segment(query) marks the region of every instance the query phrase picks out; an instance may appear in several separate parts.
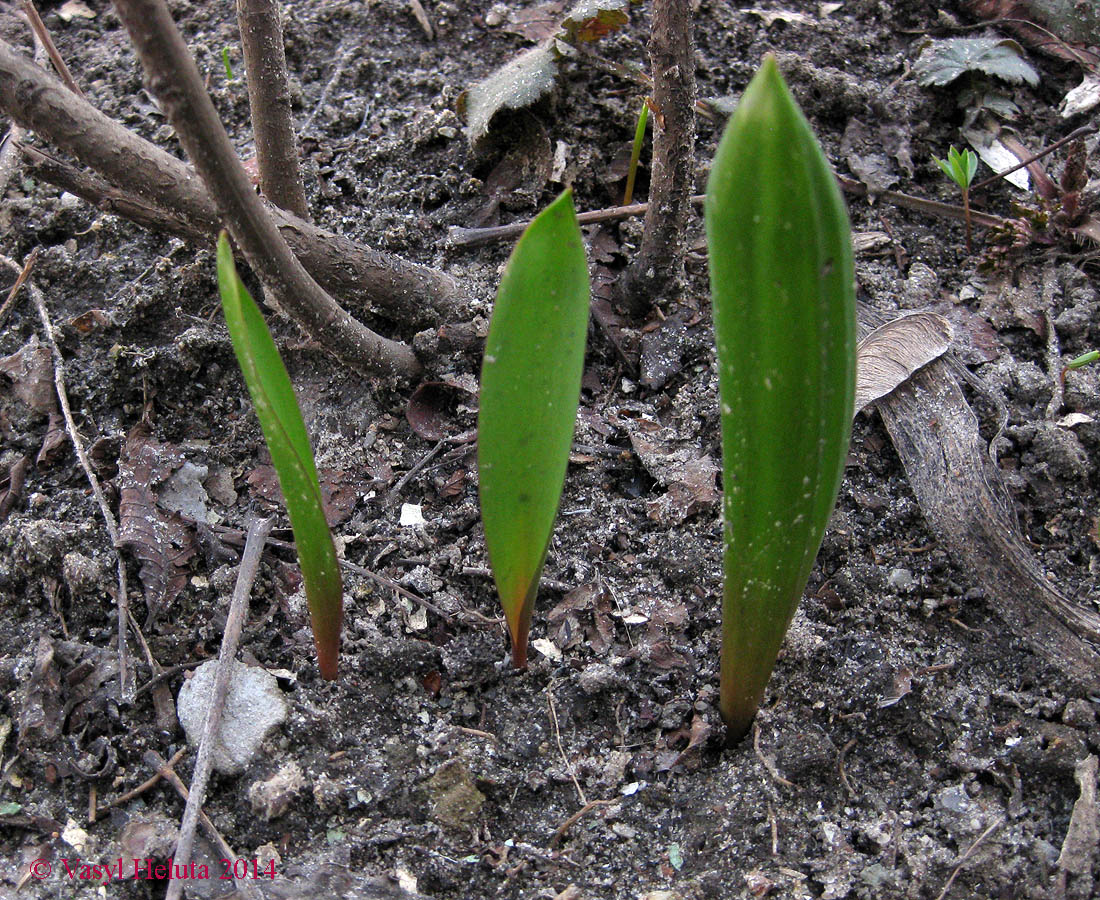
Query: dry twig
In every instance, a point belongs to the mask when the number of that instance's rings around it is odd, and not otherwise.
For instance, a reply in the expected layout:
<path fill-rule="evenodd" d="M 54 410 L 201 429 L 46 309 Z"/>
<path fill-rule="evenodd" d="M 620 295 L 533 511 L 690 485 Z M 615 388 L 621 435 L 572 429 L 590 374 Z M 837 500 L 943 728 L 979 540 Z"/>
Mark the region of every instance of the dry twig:
<path fill-rule="evenodd" d="M 40 42 L 61 79 L 69 89 L 78 96 L 83 97 L 83 92 L 73 77 L 64 60 L 53 41 L 33 2 L 25 0 L 21 6 L 36 39 Z"/>
<path fill-rule="evenodd" d="M 575 771 L 566 754 L 561 740 L 559 723 L 553 699 L 554 682 L 552 681 L 547 687 L 547 701 L 556 744 L 562 759 L 568 771 L 576 789 L 580 800 L 583 805 L 588 806 L 588 801 L 582 788 L 576 776 Z"/>
<path fill-rule="evenodd" d="M 653 157 L 649 207 L 646 212 L 643 235 L 637 254 L 618 282 L 616 291 L 624 306 L 636 314 L 645 314 L 658 299 L 677 293 L 682 287 L 686 230 L 694 171 L 695 115 L 696 88 L 690 0 L 654 0 L 649 48 L 653 78 L 654 121 L 653 134 Z"/>
<path fill-rule="evenodd" d="M 254 521 L 250 524 L 226 623 L 209 704 L 206 709 L 203 728 L 190 790 L 181 824 L 174 857 L 175 863 L 185 868 L 191 860 L 195 830 L 213 763 L 212 758 L 240 636 L 247 613 L 248 599 L 257 574 L 265 543 L 274 522 L 273 517 Z M 182 879 L 170 881 L 165 900 L 179 900 L 184 884 Z"/>
<path fill-rule="evenodd" d="M 186 802 L 189 796 L 189 791 L 172 767 L 160 754 L 153 750 L 148 750 L 142 755 L 145 764 L 162 776 L 176 791 L 179 796 Z M 209 838 L 214 844 L 220 855 L 231 863 L 236 861 L 238 857 L 205 813 L 200 809 L 198 815 L 198 821 Z M 248 881 L 235 879 L 239 891 L 245 898 L 255 898 L 257 892 L 253 885 Z M 228 869 L 232 873 L 232 865 Z"/>
<path fill-rule="evenodd" d="M 125 566 L 118 548 L 120 544 L 118 526 L 86 453 L 72 414 L 68 398 L 64 373 L 64 361 L 56 341 L 43 293 L 29 280 L 25 280 L 25 286 L 38 312 L 54 360 L 54 383 L 70 440 L 91 487 L 102 516 L 115 554 L 118 582 L 117 610 L 118 620 L 117 638 L 119 665 L 120 695 L 124 702 L 131 703 L 134 693 L 134 675 L 129 655 L 126 633 L 130 612 Z M 8 257 L 0 257 L 0 261 L 19 272 L 23 269 Z"/>
<path fill-rule="evenodd" d="M 94 808 L 89 817 L 89 824 L 94 824 L 98 817 L 112 809 L 123 805 L 143 794 L 153 787 L 162 780 L 162 774 L 158 771 L 154 775 L 138 786 L 102 806 Z M 175 766 L 188 751 L 186 745 L 176 752 L 166 765 L 170 768 Z"/>
<path fill-rule="evenodd" d="M 1004 824 L 1006 820 L 1002 817 L 989 826 L 967 849 L 959 858 L 956 865 L 936 900 L 943 900 L 960 872 L 969 858 L 983 841 Z"/>

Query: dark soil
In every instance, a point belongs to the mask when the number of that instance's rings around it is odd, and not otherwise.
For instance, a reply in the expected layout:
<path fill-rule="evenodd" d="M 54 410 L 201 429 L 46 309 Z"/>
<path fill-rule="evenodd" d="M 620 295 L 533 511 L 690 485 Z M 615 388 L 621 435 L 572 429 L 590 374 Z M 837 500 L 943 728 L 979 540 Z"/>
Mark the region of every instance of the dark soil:
<path fill-rule="evenodd" d="M 859 415 L 838 506 L 752 735 L 725 751 L 716 709 L 721 573 L 717 494 L 706 480 L 721 456 L 704 259 L 690 256 L 686 296 L 625 335 L 649 353 L 641 377 L 623 364 L 606 331 L 593 325 L 575 453 L 536 614 L 531 669 L 511 672 L 479 528 L 472 444 L 454 440 L 473 429 L 479 356 L 422 334 L 416 346 L 435 353 L 431 380 L 456 384 L 442 413 L 443 450 L 394 497 L 398 479 L 435 447 L 407 424 L 408 387 L 379 386 L 338 368 L 283 321 L 276 327 L 339 518 L 343 555 L 429 600 L 447 619 L 356 575 L 347 575 L 344 658 L 339 682 L 319 680 L 292 554 L 267 555 L 241 645 L 244 661 L 275 671 L 291 712 L 242 774 L 214 776 L 204 808 L 236 853 L 277 873 L 251 882 L 268 896 L 599 898 L 1040 898 L 1097 896 L 1095 768 L 1075 779 L 1075 765 L 1100 751 L 1097 703 L 999 619 L 998 602 L 933 539 L 877 414 Z M 170 756 L 187 742 L 175 719 L 158 722 L 150 690 L 120 704 L 115 656 L 115 557 L 86 478 L 67 442 L 37 463 L 48 419 L 8 377 L 0 396 L 4 467 L 31 456 L 25 484 L 0 532 L 0 749 L 0 896 L 90 896 L 96 885 L 69 876 L 66 866 L 168 856 L 183 803 L 163 784 L 87 823 L 90 803 L 105 804 L 151 777 L 144 751 Z M 16 177 L 3 198 L 0 252 L 16 260 L 41 247 L 32 280 L 44 292 L 62 346 L 74 416 L 116 512 L 130 448 L 144 447 L 165 469 L 150 485 L 163 501 L 168 476 L 186 461 L 207 470 L 190 484 L 213 524 L 243 529 L 251 512 L 275 511 L 267 455 L 220 320 L 211 248 L 192 248 L 98 212 L 47 185 Z M 454 108 L 460 91 L 529 44 L 499 27 L 500 11 L 462 1 L 426 3 L 437 37 L 430 43 L 405 2 L 290 1 L 287 39 L 313 215 L 324 226 L 455 275 L 471 298 L 454 321 L 486 320 L 508 244 L 449 250 L 447 227 L 474 224 L 488 202 L 484 185 L 506 147 L 471 154 Z M 856 259 L 861 298 L 878 309 L 952 308 L 978 340 L 962 357 L 1010 411 L 998 457 L 1024 533 L 1049 576 L 1081 606 L 1096 607 L 1100 564 L 1097 536 L 1100 367 L 1070 373 L 1063 408 L 1047 411 L 1063 361 L 1100 345 L 1093 248 L 1071 245 L 1021 250 L 1009 260 L 1010 294 L 980 270 L 984 238 L 968 256 L 962 226 L 856 198 L 850 208 L 857 231 L 888 231 L 888 243 Z M 700 98 L 737 97 L 766 51 L 773 50 L 838 171 L 876 152 L 898 191 L 957 202 L 931 159 L 962 143 L 956 88 L 921 89 L 907 71 L 925 34 L 951 35 L 927 4 L 888 0 L 786 4 L 813 21 L 766 20 L 716 0 L 703 0 L 695 17 Z M 501 222 L 527 218 L 569 184 L 581 210 L 615 205 L 642 89 L 579 61 L 567 65 L 555 96 L 502 125 L 516 140 L 565 151 L 561 184 L 530 176 L 501 199 Z M 216 657 L 235 571 L 221 542 L 177 522 L 164 601 L 146 611 L 138 555 L 125 551 L 134 608 L 154 658 L 166 669 Z M 109 3 L 89 0 L 95 18 L 63 21 L 51 2 L 43 15 L 70 67 L 96 106 L 175 150 Z M 243 157 L 250 156 L 245 85 L 227 81 L 220 52 L 240 47 L 229 3 L 175 3 L 171 5 Z M 1029 51 L 1040 86 L 1011 88 L 1020 139 L 1035 150 L 1083 123 L 1060 120 L 1056 104 L 1080 79 L 1079 67 Z M 253 806 L 251 789 L 293 762 L 304 777 L 283 813 Z M 645 64 L 646 8 L 598 48 L 608 58 Z M 0 357 L 19 352 L 42 328 L 25 294 L 0 336 Z M 604 262 L 617 271 L 641 235 L 636 220 L 604 232 Z M 110 882 L 97 897 L 163 897 L 165 881 Z M 1030 196 L 999 183 L 974 201 L 1000 215 Z M 195 897 L 229 891 L 214 850 L 199 846 L 212 878 L 193 882 Z M 701 187 L 720 126 L 702 118 L 696 154 Z M 2 13 L 4 39 L 29 47 L 20 25 Z M 399 525 L 403 504 L 420 505 L 424 525 Z M 25 879 L 34 859 L 51 862 L 49 878 Z M 992 439 L 997 415 L 974 399 Z M 141 685 L 153 675 L 131 641 Z M 399 323 L 371 323 L 411 341 Z M 188 781 L 193 751 L 177 767 Z"/>

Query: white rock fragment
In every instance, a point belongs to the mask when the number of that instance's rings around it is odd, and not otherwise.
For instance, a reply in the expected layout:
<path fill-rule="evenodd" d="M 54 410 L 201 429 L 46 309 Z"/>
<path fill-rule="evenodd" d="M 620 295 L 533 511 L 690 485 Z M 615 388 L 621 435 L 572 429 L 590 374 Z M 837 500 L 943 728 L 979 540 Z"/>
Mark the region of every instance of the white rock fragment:
<path fill-rule="evenodd" d="M 551 660 L 556 662 L 562 660 L 562 654 L 560 649 L 550 640 L 542 638 L 531 641 L 531 646 L 542 655 Z"/>
<path fill-rule="evenodd" d="M 399 523 L 401 527 L 422 527 L 427 524 L 422 513 L 422 506 L 418 504 L 404 503 L 401 508 Z"/>
<path fill-rule="evenodd" d="M 238 774 L 249 765 L 267 735 L 287 717 L 287 705 L 274 677 L 262 669 L 233 661 L 225 706 L 212 753 L 214 768 L 227 775 Z M 207 707 L 212 693 L 216 660 L 211 660 L 199 667 L 192 678 L 184 682 L 178 697 L 178 716 L 190 744 L 197 747 L 201 737 Z"/>
<path fill-rule="evenodd" d="M 286 763 L 273 775 L 265 780 L 255 782 L 249 789 L 248 796 L 253 812 L 268 822 L 284 814 L 297 794 L 307 785 L 301 767 L 293 759 Z"/>

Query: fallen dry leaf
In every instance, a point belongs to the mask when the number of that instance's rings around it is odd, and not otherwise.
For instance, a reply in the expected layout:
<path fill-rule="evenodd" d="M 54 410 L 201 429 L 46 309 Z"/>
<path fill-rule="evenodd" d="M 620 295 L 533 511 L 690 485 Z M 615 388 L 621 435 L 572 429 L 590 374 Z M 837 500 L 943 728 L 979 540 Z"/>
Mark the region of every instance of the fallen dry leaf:
<path fill-rule="evenodd" d="M 887 395 L 923 366 L 943 355 L 950 345 L 952 337 L 951 325 L 944 317 L 932 313 L 918 313 L 893 320 L 876 329 L 859 342 L 857 349 L 857 379 L 854 412 L 858 412 L 872 402 Z"/>
<path fill-rule="evenodd" d="M 184 455 L 178 447 L 162 444 L 153 439 L 148 426 L 142 423 L 130 431 L 119 462 L 118 483 L 120 495 L 120 542 L 142 563 L 139 572 L 150 617 L 155 619 L 171 602 L 186 582 L 185 566 L 197 549 L 192 531 L 178 514 L 165 512 L 157 504 L 153 487 L 166 479 L 184 463 Z"/>

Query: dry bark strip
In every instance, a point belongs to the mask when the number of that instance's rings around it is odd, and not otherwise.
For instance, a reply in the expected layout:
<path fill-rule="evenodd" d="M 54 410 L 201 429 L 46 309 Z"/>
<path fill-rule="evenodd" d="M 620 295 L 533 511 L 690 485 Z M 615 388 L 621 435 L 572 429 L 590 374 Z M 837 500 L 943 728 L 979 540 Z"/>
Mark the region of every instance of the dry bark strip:
<path fill-rule="evenodd" d="M 22 127 L 29 129 L 72 155 L 113 186 L 186 225 L 188 232 L 208 235 L 212 244 L 222 224 L 215 202 L 192 167 L 135 134 L 68 90 L 61 81 L 0 39 L 0 108 Z M 274 206 L 267 206 L 280 232 L 310 274 L 330 293 L 417 330 L 440 322 L 460 301 L 461 289 L 448 274 L 385 254 L 320 228 Z M 81 190 L 72 191 L 95 205 L 95 195 Z"/>
<path fill-rule="evenodd" d="M 961 568 L 969 573 L 988 595 L 1001 619 L 1036 651 L 1088 692 L 1100 693 L 1100 653 L 1089 641 L 1100 642 L 1100 617 L 1069 600 L 1046 579 L 1019 532 L 1008 495 L 998 473 L 989 461 L 976 418 L 946 357 L 923 368 L 876 405 L 900 457 L 909 482 L 932 532 Z"/>

